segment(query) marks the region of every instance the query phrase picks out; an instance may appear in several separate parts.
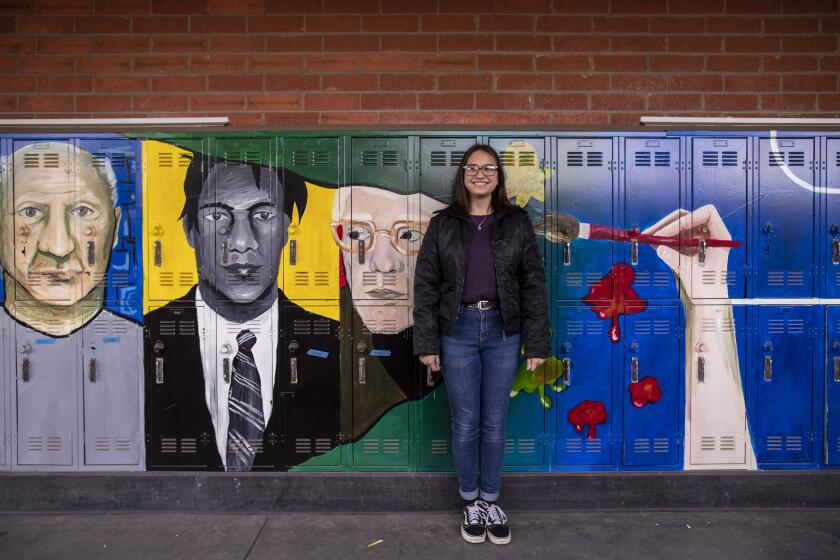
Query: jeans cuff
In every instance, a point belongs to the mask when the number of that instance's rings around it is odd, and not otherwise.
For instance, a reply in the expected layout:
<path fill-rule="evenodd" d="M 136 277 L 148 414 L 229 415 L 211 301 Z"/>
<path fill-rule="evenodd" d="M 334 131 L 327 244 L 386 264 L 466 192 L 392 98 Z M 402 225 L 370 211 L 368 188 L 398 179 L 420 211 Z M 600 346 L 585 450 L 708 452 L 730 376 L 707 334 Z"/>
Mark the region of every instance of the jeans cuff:
<path fill-rule="evenodd" d="M 477 489 L 470 492 L 465 492 L 459 488 L 459 492 L 461 497 L 465 500 L 474 500 L 479 496 L 479 492 Z"/>
<path fill-rule="evenodd" d="M 480 496 L 482 500 L 490 502 L 494 502 L 498 500 L 499 496 L 499 492 L 498 491 L 494 493 L 487 493 L 481 490 L 480 495 Z"/>

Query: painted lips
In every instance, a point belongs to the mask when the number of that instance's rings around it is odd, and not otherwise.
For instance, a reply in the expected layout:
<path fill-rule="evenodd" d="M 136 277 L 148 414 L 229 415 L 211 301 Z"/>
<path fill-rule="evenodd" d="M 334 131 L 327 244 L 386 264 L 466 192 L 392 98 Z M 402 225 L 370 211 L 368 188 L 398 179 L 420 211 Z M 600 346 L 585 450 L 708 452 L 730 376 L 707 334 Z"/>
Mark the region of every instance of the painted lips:
<path fill-rule="evenodd" d="M 385 288 L 379 289 L 374 289 L 366 291 L 365 293 L 370 296 L 374 298 L 381 299 L 396 299 L 405 295 L 404 293 L 397 291 L 392 290 Z"/>

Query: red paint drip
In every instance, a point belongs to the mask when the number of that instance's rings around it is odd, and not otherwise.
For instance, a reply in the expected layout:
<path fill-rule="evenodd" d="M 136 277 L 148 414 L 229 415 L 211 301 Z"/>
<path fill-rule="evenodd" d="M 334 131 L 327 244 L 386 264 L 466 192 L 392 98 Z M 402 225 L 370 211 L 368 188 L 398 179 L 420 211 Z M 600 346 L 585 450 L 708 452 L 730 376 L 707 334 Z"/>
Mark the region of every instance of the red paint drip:
<path fill-rule="evenodd" d="M 338 253 L 339 259 L 339 285 L 340 289 L 346 287 L 347 283 L 346 275 L 344 266 L 343 261 L 343 254 L 340 249 Z M 343 226 L 338 224 L 337 228 L 337 234 L 340 240 L 343 236 Z"/>
<path fill-rule="evenodd" d="M 620 342 L 621 332 L 618 319 L 620 315 L 638 313 L 646 309 L 646 301 L 640 299 L 631 286 L 635 278 L 635 273 L 631 266 L 624 263 L 618 263 L 610 269 L 609 273 L 593 285 L 583 300 L 601 320 L 611 319 L 611 323 L 608 333 L 610 339 L 614 344 Z"/>
<path fill-rule="evenodd" d="M 582 402 L 568 412 L 567 419 L 573 425 L 578 433 L 582 432 L 584 426 L 588 425 L 587 439 L 592 439 L 596 437 L 596 426 L 605 422 L 607 418 L 607 413 L 603 402 L 587 400 Z"/>
<path fill-rule="evenodd" d="M 655 377 L 647 376 L 635 383 L 631 383 L 628 388 L 632 404 L 636 407 L 640 408 L 650 403 L 656 403 L 662 397 L 662 393 L 658 385 L 658 381 Z"/>

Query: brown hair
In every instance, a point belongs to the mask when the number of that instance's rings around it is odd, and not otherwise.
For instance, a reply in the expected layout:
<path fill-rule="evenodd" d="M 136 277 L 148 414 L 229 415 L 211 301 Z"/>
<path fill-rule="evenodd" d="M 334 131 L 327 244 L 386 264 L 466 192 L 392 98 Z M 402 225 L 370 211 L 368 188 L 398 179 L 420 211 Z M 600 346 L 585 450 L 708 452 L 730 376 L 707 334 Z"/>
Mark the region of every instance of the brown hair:
<path fill-rule="evenodd" d="M 497 186 L 492 194 L 491 203 L 493 210 L 497 211 L 504 207 L 511 206 L 506 192 L 505 181 L 505 174 L 500 157 L 494 148 L 485 144 L 476 144 L 469 148 L 464 154 L 460 161 L 454 183 L 454 199 L 453 206 L 456 211 L 463 215 L 468 215 L 470 207 L 470 195 L 464 183 L 464 176 L 465 172 L 464 167 L 472 154 L 478 151 L 482 151 L 492 156 L 495 160 L 496 164 L 499 168 L 497 173 L 498 181 Z"/>

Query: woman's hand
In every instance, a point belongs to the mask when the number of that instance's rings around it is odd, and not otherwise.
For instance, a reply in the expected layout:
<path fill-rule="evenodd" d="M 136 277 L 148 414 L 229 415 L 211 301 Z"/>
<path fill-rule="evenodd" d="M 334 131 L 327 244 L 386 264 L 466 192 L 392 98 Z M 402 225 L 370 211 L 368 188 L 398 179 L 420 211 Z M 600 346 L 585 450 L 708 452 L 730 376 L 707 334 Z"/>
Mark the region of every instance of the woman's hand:
<path fill-rule="evenodd" d="M 430 368 L 433 372 L 437 372 L 441 369 L 440 364 L 440 355 L 434 355 L 428 354 L 426 355 L 421 355 L 420 360 L 424 365 Z"/>
<path fill-rule="evenodd" d="M 546 360 L 545 358 L 527 358 L 527 367 L 526 365 L 528 371 L 535 371 L 539 366 L 543 364 Z"/>

